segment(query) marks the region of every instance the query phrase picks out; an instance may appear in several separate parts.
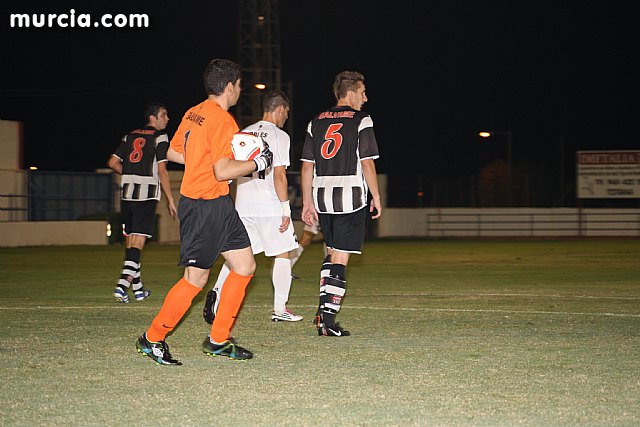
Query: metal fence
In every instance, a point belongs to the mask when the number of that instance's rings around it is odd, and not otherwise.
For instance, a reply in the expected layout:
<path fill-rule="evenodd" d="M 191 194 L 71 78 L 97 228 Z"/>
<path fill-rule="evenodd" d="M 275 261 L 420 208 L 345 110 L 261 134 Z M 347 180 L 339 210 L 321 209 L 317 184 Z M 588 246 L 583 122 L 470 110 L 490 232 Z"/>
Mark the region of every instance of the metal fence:
<path fill-rule="evenodd" d="M 459 212 L 443 210 L 435 213 L 427 213 L 425 220 L 425 236 L 430 237 L 454 237 L 458 236 L 475 237 L 576 237 L 599 236 L 622 236 L 635 237 L 640 236 L 640 210 L 634 209 L 625 210 L 621 209 L 610 210 L 604 209 L 578 209 L 546 210 L 525 209 L 521 212 L 511 211 L 505 208 L 502 212 L 494 210 L 487 212 L 479 209 L 474 212 Z"/>
<path fill-rule="evenodd" d="M 0 211 L 6 215 L 2 215 L 3 221 L 60 221 L 77 220 L 85 216 L 111 212 L 114 208 L 112 195 L 114 185 L 112 175 L 108 174 L 88 172 L 62 172 L 28 171 L 26 175 L 26 194 L 0 194 Z"/>

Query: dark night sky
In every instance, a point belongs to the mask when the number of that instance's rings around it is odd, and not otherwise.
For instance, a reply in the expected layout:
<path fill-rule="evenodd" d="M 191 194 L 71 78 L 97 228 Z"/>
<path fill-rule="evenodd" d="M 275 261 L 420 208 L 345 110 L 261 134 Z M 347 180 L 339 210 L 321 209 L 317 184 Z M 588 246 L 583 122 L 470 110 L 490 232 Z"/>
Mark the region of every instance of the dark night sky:
<path fill-rule="evenodd" d="M 514 156 L 557 163 L 562 139 L 569 164 L 576 149 L 637 149 L 639 77 L 637 41 L 640 33 L 634 2 L 570 1 L 450 1 L 422 2 L 401 0 L 390 2 L 331 0 L 320 2 L 280 0 L 283 81 L 293 81 L 294 144 L 301 144 L 308 119 L 334 102 L 330 91 L 333 75 L 346 68 L 364 72 L 370 101 L 363 108 L 372 114 L 381 151 L 378 170 L 389 175 L 415 173 L 433 177 L 475 173 L 486 146 L 476 135 L 480 129 L 512 130 Z M 174 132 L 185 109 L 204 98 L 200 76 L 207 61 L 218 56 L 237 60 L 238 3 L 234 1 L 182 2 L 111 2 L 89 7 L 87 2 L 24 2 L 2 5 L 2 78 L 0 82 L 0 118 L 25 122 L 25 163 L 49 170 L 92 170 L 102 166 L 122 134 L 140 124 L 140 108 L 147 99 L 163 100 L 170 108 L 170 133 Z M 66 13 L 73 7 L 77 13 L 148 13 L 151 29 L 10 29 L 9 13 Z"/>

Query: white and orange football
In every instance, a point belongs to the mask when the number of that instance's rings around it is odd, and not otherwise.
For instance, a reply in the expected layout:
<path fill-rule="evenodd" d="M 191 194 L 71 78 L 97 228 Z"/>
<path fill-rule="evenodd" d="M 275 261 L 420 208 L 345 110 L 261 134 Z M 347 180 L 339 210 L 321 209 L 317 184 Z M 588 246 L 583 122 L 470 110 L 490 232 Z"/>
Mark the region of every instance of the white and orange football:
<path fill-rule="evenodd" d="M 239 160 L 251 160 L 260 155 L 264 146 L 263 140 L 259 137 L 247 132 L 239 132 L 234 135 L 231 143 L 234 159 Z"/>

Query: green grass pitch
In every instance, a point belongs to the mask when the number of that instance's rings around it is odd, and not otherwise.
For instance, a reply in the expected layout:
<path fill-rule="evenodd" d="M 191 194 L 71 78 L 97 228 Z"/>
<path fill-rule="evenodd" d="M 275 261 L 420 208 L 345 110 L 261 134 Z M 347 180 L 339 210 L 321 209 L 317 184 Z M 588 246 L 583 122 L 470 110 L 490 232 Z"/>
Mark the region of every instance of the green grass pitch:
<path fill-rule="evenodd" d="M 254 352 L 254 359 L 244 362 L 205 356 L 199 348 L 209 329 L 201 314 L 205 291 L 197 297 L 192 308 L 167 342 L 183 367 L 158 366 L 135 351 L 135 341 L 156 314 L 169 287 L 181 276 L 177 246 L 149 244 L 142 255 L 143 279 L 153 293 L 147 301 L 117 304 L 111 300 L 124 252 L 122 246 L 0 249 L 0 425 L 204 425 L 263 426 L 372 425 L 640 425 L 640 240 L 597 240 L 475 241 L 368 241 L 361 256 L 353 256 L 348 271 L 347 295 L 338 320 L 353 336 L 342 338 L 319 337 L 310 322 L 317 304 L 318 274 L 323 252 L 316 242 L 304 254 L 294 270 L 301 278 L 293 282 L 289 307 L 306 318 L 299 323 L 271 323 L 272 288 L 269 280 L 271 260 L 258 255 L 258 269 L 233 333 L 240 343 Z"/>

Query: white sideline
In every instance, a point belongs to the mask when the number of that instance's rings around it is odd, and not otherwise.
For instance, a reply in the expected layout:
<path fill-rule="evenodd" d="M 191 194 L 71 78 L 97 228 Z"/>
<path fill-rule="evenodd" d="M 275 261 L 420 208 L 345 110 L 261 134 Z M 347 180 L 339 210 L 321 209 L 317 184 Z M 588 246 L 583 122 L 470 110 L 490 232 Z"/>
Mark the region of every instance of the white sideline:
<path fill-rule="evenodd" d="M 625 317 L 640 318 L 640 314 L 626 313 L 589 312 L 573 312 L 551 311 L 530 311 L 508 310 L 486 309 L 472 309 L 434 308 L 412 308 L 408 307 L 392 308 L 369 307 L 365 306 L 348 306 L 348 308 L 374 310 L 424 311 L 435 312 L 454 312 L 485 313 L 508 314 L 537 314 L 560 315 L 598 316 L 605 317 Z"/>
<path fill-rule="evenodd" d="M 346 307 L 350 309 L 373 310 L 406 311 L 441 312 L 462 313 L 484 313 L 507 314 L 538 315 L 558 315 L 581 316 L 615 317 L 632 318 L 640 318 L 640 314 L 628 313 L 588 312 L 541 311 L 486 309 L 467 309 L 445 308 L 427 308 L 405 307 L 383 307 L 357 306 L 349 305 Z M 24 307 L 0 307 L 0 310 L 26 311 L 41 310 L 77 310 L 98 309 L 102 310 L 115 309 L 121 310 L 125 309 L 129 310 L 131 309 L 158 310 L 157 306 L 147 306 L 128 304 L 127 305 L 114 303 L 114 305 L 102 306 L 46 306 Z M 245 305 L 246 308 L 271 308 L 271 305 Z M 293 308 L 317 308 L 316 304 L 312 306 L 298 305 L 288 305 Z"/>
<path fill-rule="evenodd" d="M 481 297 L 485 296 L 494 297 L 517 297 L 540 298 L 553 298 L 576 299 L 594 299 L 617 300 L 640 300 L 640 297 L 628 296 L 606 296 L 584 295 L 573 295 L 551 294 L 516 293 L 468 293 L 427 292 L 423 293 L 377 293 L 373 296 L 394 296 L 398 297 L 409 296 L 416 296 L 437 297 L 441 296 L 464 297 Z"/>

